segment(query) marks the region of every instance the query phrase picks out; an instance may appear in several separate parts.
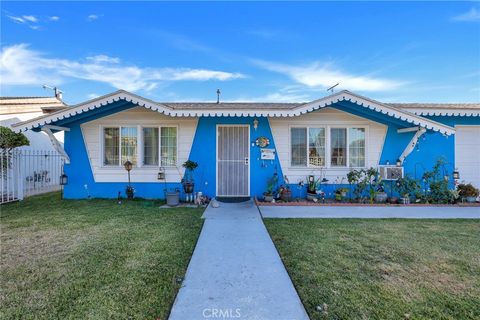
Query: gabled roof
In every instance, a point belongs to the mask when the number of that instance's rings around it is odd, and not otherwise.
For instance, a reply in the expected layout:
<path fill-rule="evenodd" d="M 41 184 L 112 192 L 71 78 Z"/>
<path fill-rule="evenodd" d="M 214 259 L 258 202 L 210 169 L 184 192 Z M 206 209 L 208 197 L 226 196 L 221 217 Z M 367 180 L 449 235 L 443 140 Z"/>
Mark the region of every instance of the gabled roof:
<path fill-rule="evenodd" d="M 114 102 L 122 100 L 174 117 L 227 116 L 257 116 L 280 117 L 294 117 L 323 108 L 331 106 L 336 103 L 345 101 L 357 104 L 360 108 L 364 108 L 419 126 L 449 135 L 455 132 L 452 127 L 430 120 L 398 108 L 346 91 L 339 92 L 308 103 L 224 103 L 159 103 L 122 90 L 115 92 L 53 113 L 48 115 L 16 124 L 14 127 L 20 130 L 25 130 L 37 128 L 47 124 L 52 124 L 60 120 L 66 119 L 91 110 L 98 109 Z"/>
<path fill-rule="evenodd" d="M 55 97 L 0 97 L 0 114 L 13 114 L 28 113 L 39 112 L 48 113 L 60 110 L 66 108 L 66 104 L 61 100 Z"/>
<path fill-rule="evenodd" d="M 397 108 L 403 109 L 418 115 L 439 116 L 480 116 L 480 103 L 388 103 L 387 105 Z"/>

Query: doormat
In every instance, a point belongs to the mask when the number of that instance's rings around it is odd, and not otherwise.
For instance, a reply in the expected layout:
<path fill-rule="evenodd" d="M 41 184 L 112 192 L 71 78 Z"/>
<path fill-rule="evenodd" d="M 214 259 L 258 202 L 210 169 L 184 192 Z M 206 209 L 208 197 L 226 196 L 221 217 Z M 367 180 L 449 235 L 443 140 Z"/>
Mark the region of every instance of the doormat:
<path fill-rule="evenodd" d="M 236 203 L 245 202 L 250 200 L 250 197 L 216 197 L 216 200 L 220 202 L 227 203 Z"/>

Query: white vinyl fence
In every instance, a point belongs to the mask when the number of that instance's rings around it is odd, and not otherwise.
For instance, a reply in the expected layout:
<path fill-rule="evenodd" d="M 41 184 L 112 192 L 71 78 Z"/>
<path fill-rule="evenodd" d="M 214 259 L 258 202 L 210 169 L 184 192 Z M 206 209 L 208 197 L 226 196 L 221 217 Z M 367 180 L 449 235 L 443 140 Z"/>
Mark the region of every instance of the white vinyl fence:
<path fill-rule="evenodd" d="M 60 176 L 62 173 L 63 159 L 61 155 L 55 151 L 21 150 L 5 151 L 7 150 L 0 150 L 0 169 L 1 173 L 0 194 L 0 203 L 4 203 L 14 201 L 21 200 L 25 197 L 37 194 L 53 191 L 60 190 Z"/>

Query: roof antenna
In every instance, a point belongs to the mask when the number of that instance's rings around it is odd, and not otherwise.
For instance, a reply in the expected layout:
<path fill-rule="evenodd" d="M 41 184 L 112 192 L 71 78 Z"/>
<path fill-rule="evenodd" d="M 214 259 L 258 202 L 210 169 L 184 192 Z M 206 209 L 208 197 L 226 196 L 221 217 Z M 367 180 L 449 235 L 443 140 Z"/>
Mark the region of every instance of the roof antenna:
<path fill-rule="evenodd" d="M 41 86 L 43 87 L 41 88 L 46 89 L 50 89 L 54 91 L 55 97 L 59 99 L 60 100 L 62 100 L 63 91 L 56 87 L 49 86 L 45 84 Z"/>
<path fill-rule="evenodd" d="M 327 93 L 329 91 L 331 91 L 332 94 L 334 92 L 334 88 L 338 86 L 339 84 L 340 83 L 336 83 L 336 84 L 332 86 L 327 89 Z"/>
<path fill-rule="evenodd" d="M 217 89 L 216 94 L 217 92 L 217 104 L 221 103 L 220 102 L 220 96 L 221 92 L 220 89 Z"/>

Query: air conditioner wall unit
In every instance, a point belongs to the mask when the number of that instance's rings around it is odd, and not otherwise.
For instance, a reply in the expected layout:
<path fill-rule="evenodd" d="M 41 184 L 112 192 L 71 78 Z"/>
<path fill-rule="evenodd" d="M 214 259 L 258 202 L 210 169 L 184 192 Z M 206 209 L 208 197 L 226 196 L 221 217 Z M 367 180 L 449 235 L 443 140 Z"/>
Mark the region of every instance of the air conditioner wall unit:
<path fill-rule="evenodd" d="M 404 168 L 402 167 L 397 166 L 393 165 L 382 165 L 384 166 L 379 166 L 379 173 L 382 179 L 385 180 L 397 180 L 404 177 Z"/>

